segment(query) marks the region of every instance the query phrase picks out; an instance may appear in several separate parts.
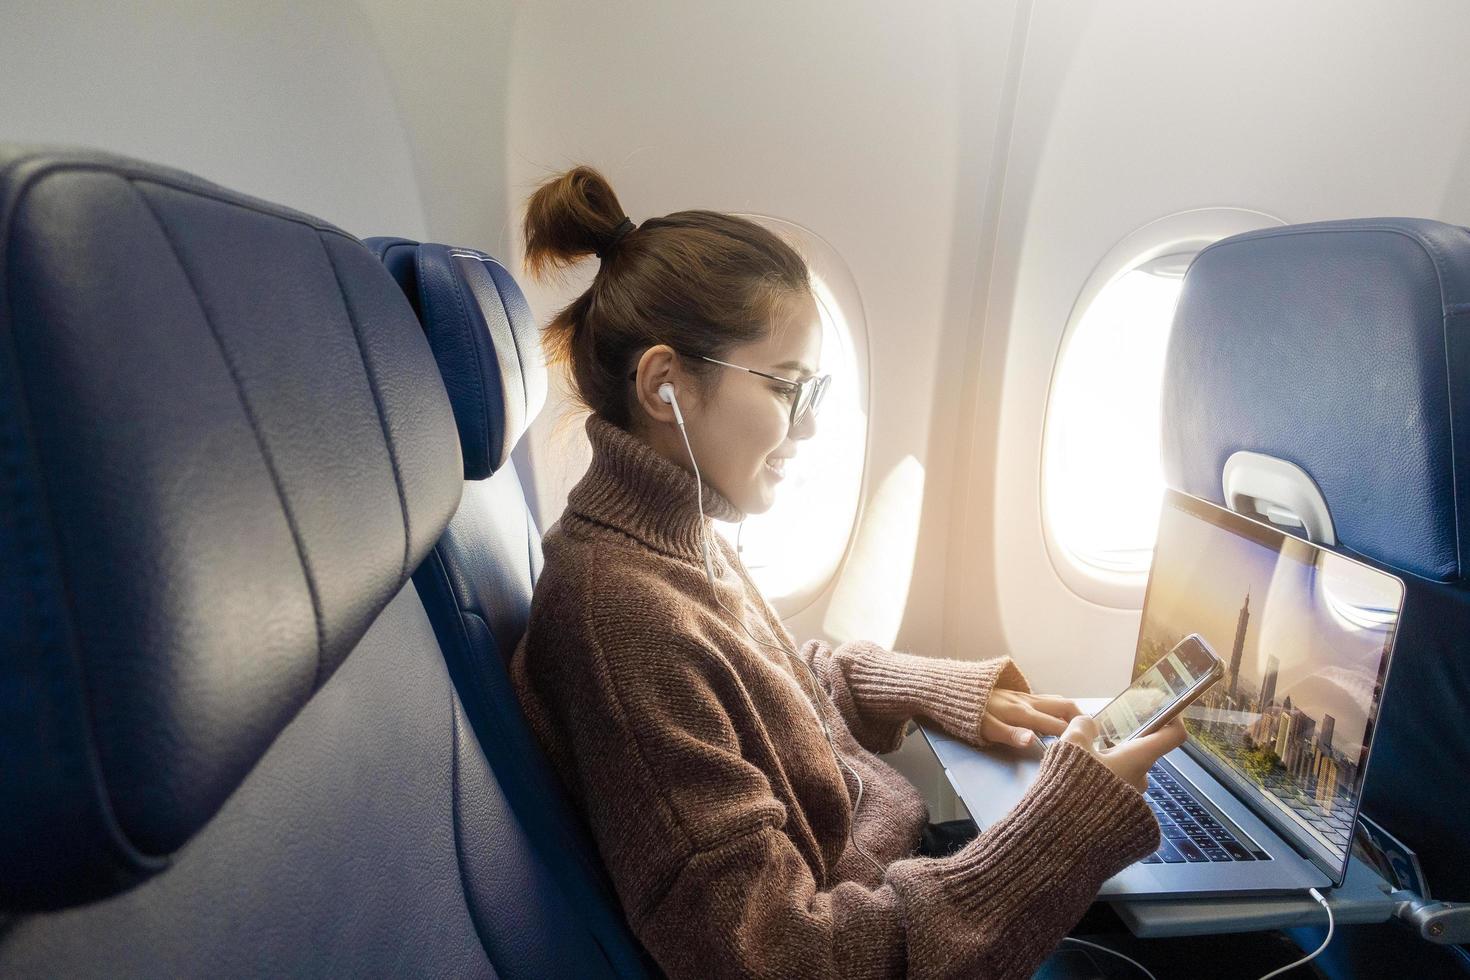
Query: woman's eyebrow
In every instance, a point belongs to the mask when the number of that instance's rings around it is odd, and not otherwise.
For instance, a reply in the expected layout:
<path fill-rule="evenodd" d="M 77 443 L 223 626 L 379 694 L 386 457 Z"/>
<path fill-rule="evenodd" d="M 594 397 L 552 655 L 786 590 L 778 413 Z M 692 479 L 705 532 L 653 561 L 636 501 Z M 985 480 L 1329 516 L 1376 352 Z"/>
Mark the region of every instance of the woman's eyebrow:
<path fill-rule="evenodd" d="M 800 361 L 786 361 L 773 366 L 778 370 L 793 370 L 804 376 L 809 376 L 815 374 L 815 371 Z"/>

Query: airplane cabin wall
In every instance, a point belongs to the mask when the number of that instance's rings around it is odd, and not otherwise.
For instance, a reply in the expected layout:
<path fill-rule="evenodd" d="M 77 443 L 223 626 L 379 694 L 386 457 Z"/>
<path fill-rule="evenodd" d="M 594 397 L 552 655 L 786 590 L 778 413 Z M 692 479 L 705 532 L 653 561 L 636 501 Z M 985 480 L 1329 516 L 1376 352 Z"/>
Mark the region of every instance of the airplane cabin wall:
<path fill-rule="evenodd" d="M 11 4 L 0 24 L 0 140 L 85 145 L 172 165 L 228 186 L 326 218 L 354 234 L 430 238 L 506 250 L 510 222 L 503 162 L 510 5 L 493 1 L 404 5 L 387 0 L 324 0 L 302 5 L 269 0 L 247 4 L 154 0 L 124 5 L 71 2 Z"/>
<path fill-rule="evenodd" d="M 161 161 L 328 218 L 357 234 L 399 234 L 485 247 L 518 265 L 520 207 L 539 179 L 579 161 L 605 169 L 634 220 L 690 206 L 758 212 L 800 223 L 828 241 L 851 268 L 865 310 L 872 371 L 863 529 L 883 523 L 871 501 L 898 469 L 924 474 L 897 506 L 922 512 L 915 546 L 846 565 L 838 577 L 860 597 L 901 605 L 890 639 L 898 648 L 961 658 L 1013 653 L 1039 689 L 1106 695 L 1124 681 L 1139 615 L 1083 600 L 1057 577 L 1043 543 L 1039 496 L 1041 434 L 1053 366 L 1074 301 L 1101 256 L 1150 220 L 1200 207 L 1246 207 L 1289 221 L 1400 213 L 1470 224 L 1470 107 L 1461 99 L 1470 71 L 1452 42 L 1470 29 L 1470 9 L 1452 0 L 1416 3 L 1080 3 L 1075 0 L 949 1 L 901 8 L 876 2 L 591 3 L 328 1 L 315 4 L 33 4 L 7 9 L 0 39 L 0 136 L 8 140 L 78 142 Z M 584 461 L 554 399 L 529 447 L 541 517 L 553 518 Z M 544 321 L 592 269 L 589 262 L 562 285 L 525 284 Z M 831 589 L 792 621 L 799 636 L 828 634 Z M 908 588 L 864 593 L 863 577 L 877 564 L 897 566 Z"/>
<path fill-rule="evenodd" d="M 322 216 L 357 234 L 426 232 L 424 209 L 411 149 L 370 23 L 355 4 L 339 0 L 300 5 L 275 1 L 249 4 L 186 4 L 158 2 L 118 5 L 72 2 L 7 4 L 0 23 L 0 135 L 6 142 L 79 144 L 168 164 L 231 187 Z"/>

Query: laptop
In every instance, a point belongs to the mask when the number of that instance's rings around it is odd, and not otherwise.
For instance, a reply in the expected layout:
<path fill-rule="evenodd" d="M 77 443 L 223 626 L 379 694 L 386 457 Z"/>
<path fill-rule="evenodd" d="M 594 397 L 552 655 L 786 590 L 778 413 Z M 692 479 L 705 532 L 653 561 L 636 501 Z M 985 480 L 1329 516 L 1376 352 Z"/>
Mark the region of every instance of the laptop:
<path fill-rule="evenodd" d="M 1153 766 L 1146 797 L 1164 832 L 1161 849 L 1105 882 L 1099 895 L 1105 898 L 1174 898 L 1236 894 L 1286 894 L 1342 885 L 1404 595 L 1404 584 L 1395 576 L 1200 499 L 1166 490 L 1132 671 L 1136 679 L 1189 633 L 1200 633 L 1225 661 L 1225 676 L 1184 712 L 1191 740 Z M 1010 810 L 1034 778 L 1043 747 L 977 750 L 925 729 L 953 785 L 977 824 L 985 828 Z"/>

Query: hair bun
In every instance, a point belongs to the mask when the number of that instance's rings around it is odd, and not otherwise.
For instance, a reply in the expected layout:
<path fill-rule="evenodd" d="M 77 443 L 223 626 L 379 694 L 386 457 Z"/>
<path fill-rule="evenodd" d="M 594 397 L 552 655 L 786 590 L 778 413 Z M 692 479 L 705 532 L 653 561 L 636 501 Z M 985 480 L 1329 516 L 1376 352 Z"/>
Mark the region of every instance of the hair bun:
<path fill-rule="evenodd" d="M 605 256 L 633 227 L 606 178 L 593 167 L 578 166 L 544 182 L 530 197 L 525 216 L 526 264 L 534 276 L 546 269 L 564 267 L 588 255 Z"/>
<path fill-rule="evenodd" d="M 636 397 L 628 375 L 646 349 L 677 337 L 687 370 L 703 384 L 716 370 L 699 357 L 721 358 L 731 347 L 766 336 L 774 324 L 790 316 L 792 296 L 811 304 L 811 280 L 802 257 L 776 234 L 750 220 L 713 211 L 689 210 L 648 218 L 640 226 L 627 217 L 607 181 L 593 168 L 580 166 L 548 180 L 533 192 L 525 213 L 526 263 L 533 275 L 595 253 L 606 262 L 578 296 L 558 312 L 540 332 L 548 365 L 568 367 L 577 398 L 604 419 L 626 428 L 633 422 Z M 637 228 L 640 240 L 630 249 L 623 240 Z"/>

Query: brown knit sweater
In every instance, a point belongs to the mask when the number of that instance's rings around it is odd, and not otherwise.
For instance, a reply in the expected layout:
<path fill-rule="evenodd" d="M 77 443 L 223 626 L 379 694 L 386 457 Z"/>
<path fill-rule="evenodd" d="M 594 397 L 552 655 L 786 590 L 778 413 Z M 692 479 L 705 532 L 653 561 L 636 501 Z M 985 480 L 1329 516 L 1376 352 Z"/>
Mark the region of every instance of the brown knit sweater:
<path fill-rule="evenodd" d="M 917 789 L 873 754 L 895 750 L 914 716 L 975 744 L 992 686 L 1027 688 L 1008 658 L 969 663 L 894 653 L 868 643 L 800 647 L 826 689 L 821 702 L 839 752 L 862 776 L 865 788 L 858 814 L 849 815 L 856 784 L 835 764 L 812 707 L 806 672 L 785 655 L 755 644 L 711 599 L 702 566 L 694 478 L 633 436 L 593 416 L 587 423 L 594 460 L 544 541 L 545 567 L 534 594 L 530 624 L 511 666 L 514 684 L 531 726 L 592 831 L 634 932 L 670 977 L 921 978 L 1028 976 L 1081 915 L 1107 877 L 1157 847 L 1158 825 L 1139 794 L 1081 749 L 1061 741 L 1050 747 L 1034 786 L 1012 812 L 956 854 L 942 859 L 912 858 L 928 813 Z M 765 642 L 789 637 L 724 540 L 710 528 L 720 598 Z M 722 496 L 705 487 L 705 513 L 724 520 L 740 516 Z M 846 844 L 849 822 L 856 841 L 885 867 L 882 874 Z"/>

